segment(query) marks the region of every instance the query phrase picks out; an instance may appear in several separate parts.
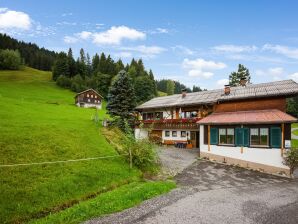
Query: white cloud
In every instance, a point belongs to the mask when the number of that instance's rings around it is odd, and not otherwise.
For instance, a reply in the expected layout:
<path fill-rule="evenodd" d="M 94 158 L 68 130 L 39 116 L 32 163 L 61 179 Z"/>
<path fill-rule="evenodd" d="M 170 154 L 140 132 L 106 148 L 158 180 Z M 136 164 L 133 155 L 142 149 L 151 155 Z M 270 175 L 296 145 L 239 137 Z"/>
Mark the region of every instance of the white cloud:
<path fill-rule="evenodd" d="M 177 46 L 172 47 L 172 49 L 175 53 L 177 51 L 182 53 L 186 55 L 194 55 L 195 53 L 195 52 L 188 48 L 184 46 L 180 45 L 175 45 Z"/>
<path fill-rule="evenodd" d="M 63 22 L 58 22 L 55 24 L 60 25 L 72 26 L 76 26 L 78 24 L 76 22 L 72 22 L 62 21 Z"/>
<path fill-rule="evenodd" d="M 262 49 L 264 50 L 268 50 L 285 56 L 289 58 L 298 59 L 298 48 L 291 48 L 287 46 L 277 45 L 265 44 Z"/>
<path fill-rule="evenodd" d="M 130 28 L 126 26 L 121 26 L 115 27 L 117 26 L 113 26 L 108 30 L 103 32 L 95 33 L 93 35 L 93 41 L 95 44 L 102 45 L 117 45 L 121 44 L 123 40 L 142 40 L 146 38 L 146 34 L 143 32 L 135 30 L 137 29 Z"/>
<path fill-rule="evenodd" d="M 116 58 L 117 57 L 124 58 L 131 58 L 132 56 L 132 54 L 133 53 L 124 51 L 122 52 L 115 53 Z"/>
<path fill-rule="evenodd" d="M 78 40 L 77 38 L 70 36 L 65 36 L 64 38 L 64 42 L 70 44 L 76 43 Z"/>
<path fill-rule="evenodd" d="M 251 45 L 252 46 L 248 45 L 220 45 L 212 47 L 213 50 L 225 53 L 236 53 L 251 52 L 255 51 L 259 48 L 255 47 L 257 46 Z"/>
<path fill-rule="evenodd" d="M 216 82 L 216 86 L 217 88 L 221 88 L 225 85 L 229 84 L 229 80 L 227 79 L 221 79 Z"/>
<path fill-rule="evenodd" d="M 190 60 L 186 58 L 183 62 L 183 66 L 186 68 L 201 69 L 199 70 L 209 69 L 213 70 L 222 69 L 226 67 L 226 65 L 224 63 L 220 62 L 208 61 L 201 58 L 196 59 L 194 60 Z"/>
<path fill-rule="evenodd" d="M 289 78 L 294 80 L 294 81 L 298 82 L 298 72 L 296 72 L 294 73 L 290 75 L 289 74 Z"/>
<path fill-rule="evenodd" d="M 0 8 L 0 29 L 11 29 L 28 30 L 31 28 L 32 22 L 29 15 L 23 12 L 10 10 L 6 8 Z"/>
<path fill-rule="evenodd" d="M 147 33 L 152 34 L 164 34 L 169 33 L 169 30 L 165 28 L 155 28 L 157 29 L 147 31 Z"/>
<path fill-rule="evenodd" d="M 85 40 L 90 38 L 92 36 L 92 32 L 84 31 L 83 31 L 79 33 L 74 34 L 79 38 Z"/>
<path fill-rule="evenodd" d="M 276 80 L 281 80 L 282 78 L 281 76 L 285 73 L 284 69 L 281 67 L 275 67 L 273 68 L 269 68 L 264 70 L 260 69 L 256 70 L 255 73 L 256 75 L 261 76 L 266 76 L 273 79 L 273 80 L 278 81 Z"/>
<path fill-rule="evenodd" d="M 192 69 L 194 70 L 190 70 L 188 73 L 190 77 L 198 77 L 202 78 L 207 79 L 211 78 L 214 74 L 211 72 L 205 72 L 201 70 L 196 70 Z"/>
<path fill-rule="evenodd" d="M 220 62 L 208 61 L 201 58 L 199 58 L 194 60 L 184 59 L 182 65 L 184 68 L 189 70 L 188 73 L 189 76 L 193 77 L 197 77 L 205 79 L 209 79 L 210 78 L 214 75 L 210 70 L 217 70 L 225 68 L 226 66 L 224 63 Z"/>

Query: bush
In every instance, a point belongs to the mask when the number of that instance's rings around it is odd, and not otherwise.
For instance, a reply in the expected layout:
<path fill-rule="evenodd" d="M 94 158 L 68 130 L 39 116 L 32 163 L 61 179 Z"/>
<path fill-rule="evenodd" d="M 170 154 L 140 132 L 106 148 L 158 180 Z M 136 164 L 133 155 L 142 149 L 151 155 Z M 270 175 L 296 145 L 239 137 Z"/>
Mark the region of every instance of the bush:
<path fill-rule="evenodd" d="M 85 85 L 85 81 L 79 74 L 75 76 L 74 76 L 71 81 L 71 87 L 70 87 L 72 91 L 76 92 L 80 92 L 86 90 L 87 88 L 86 83 Z"/>
<path fill-rule="evenodd" d="M 22 60 L 20 54 L 18 50 L 11 50 L 5 49 L 7 50 L 0 50 L 0 69 L 17 70 L 18 70 L 22 63 Z"/>
<path fill-rule="evenodd" d="M 56 81 L 56 84 L 61 87 L 66 88 L 70 88 L 71 86 L 71 79 L 63 75 L 62 75 L 58 77 Z"/>
<path fill-rule="evenodd" d="M 298 148 L 291 148 L 286 154 L 286 156 L 284 158 L 284 165 L 285 165 L 289 166 L 290 170 L 290 174 L 292 175 L 295 169 L 298 168 Z"/>

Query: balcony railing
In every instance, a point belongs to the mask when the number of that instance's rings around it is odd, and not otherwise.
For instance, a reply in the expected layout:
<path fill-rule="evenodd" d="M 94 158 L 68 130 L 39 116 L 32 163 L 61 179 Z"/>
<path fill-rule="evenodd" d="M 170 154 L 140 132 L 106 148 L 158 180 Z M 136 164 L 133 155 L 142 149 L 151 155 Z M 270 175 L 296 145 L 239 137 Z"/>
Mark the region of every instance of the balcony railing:
<path fill-rule="evenodd" d="M 162 129 L 197 129 L 200 127 L 199 126 L 196 122 L 200 120 L 202 118 L 182 118 L 180 119 L 170 119 L 150 120 L 139 120 L 137 124 L 138 127 L 142 126 L 143 128 Z"/>

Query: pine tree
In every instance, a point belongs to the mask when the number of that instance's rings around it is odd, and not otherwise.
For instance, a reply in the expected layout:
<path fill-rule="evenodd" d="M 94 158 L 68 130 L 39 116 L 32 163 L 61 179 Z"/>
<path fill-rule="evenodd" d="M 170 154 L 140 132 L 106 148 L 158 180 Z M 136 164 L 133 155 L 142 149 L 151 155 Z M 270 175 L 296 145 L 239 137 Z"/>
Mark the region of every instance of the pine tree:
<path fill-rule="evenodd" d="M 199 92 L 203 90 L 199 87 L 194 85 L 193 86 L 192 92 Z"/>
<path fill-rule="evenodd" d="M 77 71 L 76 69 L 76 65 L 75 61 L 73 57 L 73 53 L 71 48 L 70 47 L 67 55 L 68 60 L 69 72 L 69 76 L 72 77 L 76 75 Z"/>
<path fill-rule="evenodd" d="M 240 85 L 240 81 L 243 77 L 244 78 L 247 80 L 247 83 L 250 83 L 250 80 L 251 78 L 249 70 L 244 66 L 244 65 L 240 64 L 238 66 L 238 71 L 236 72 L 232 72 L 229 77 L 229 84 L 232 86 L 238 86 Z"/>
<path fill-rule="evenodd" d="M 67 56 L 64 52 L 60 52 L 58 56 L 55 62 L 54 61 L 53 70 L 53 80 L 55 80 L 61 75 L 68 77 L 69 77 L 69 71 L 68 60 Z"/>
<path fill-rule="evenodd" d="M 92 60 L 92 71 L 95 72 L 99 71 L 99 67 L 100 59 L 98 54 L 96 53 Z"/>
<path fill-rule="evenodd" d="M 86 62 L 86 72 L 87 76 L 89 76 L 90 77 L 92 73 L 92 69 L 91 60 L 89 54 L 90 53 L 87 53 Z"/>
<path fill-rule="evenodd" d="M 131 79 L 126 73 L 124 70 L 121 70 L 115 78 L 111 86 L 109 91 L 108 98 L 107 109 L 109 114 L 116 119 L 117 119 L 118 126 L 124 130 L 125 122 L 131 120 L 132 116 L 132 112 L 133 112 L 136 105 L 135 94 L 133 83 Z"/>

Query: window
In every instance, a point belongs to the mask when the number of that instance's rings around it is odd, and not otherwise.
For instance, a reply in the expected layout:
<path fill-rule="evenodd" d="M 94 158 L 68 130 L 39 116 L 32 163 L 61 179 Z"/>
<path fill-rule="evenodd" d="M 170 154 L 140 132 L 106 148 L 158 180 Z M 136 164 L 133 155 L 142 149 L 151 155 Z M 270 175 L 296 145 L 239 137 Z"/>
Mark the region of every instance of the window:
<path fill-rule="evenodd" d="M 186 131 L 181 131 L 181 137 L 186 137 Z"/>
<path fill-rule="evenodd" d="M 219 144 L 232 144 L 230 145 L 234 144 L 234 128 L 219 128 Z"/>
<path fill-rule="evenodd" d="M 251 145 L 260 146 L 268 146 L 269 144 L 269 132 L 268 128 L 251 128 L 250 131 L 250 143 Z"/>
<path fill-rule="evenodd" d="M 198 113 L 197 115 L 197 111 L 183 111 L 185 112 L 181 112 L 180 117 L 181 118 L 193 118 L 197 117 Z"/>
<path fill-rule="evenodd" d="M 87 97 L 89 97 L 89 94 L 87 94 Z"/>
<path fill-rule="evenodd" d="M 97 95 L 95 95 L 95 98 L 97 98 Z"/>
<path fill-rule="evenodd" d="M 170 131 L 165 131 L 165 137 L 170 137 Z"/>
<path fill-rule="evenodd" d="M 155 112 L 155 119 L 158 120 L 162 119 L 163 117 L 163 112 Z"/>
<path fill-rule="evenodd" d="M 88 102 L 90 102 L 90 99 L 88 99 Z"/>
<path fill-rule="evenodd" d="M 177 137 L 177 131 L 172 131 L 172 137 Z"/>
<path fill-rule="evenodd" d="M 93 98 L 93 95 L 91 95 L 91 98 Z"/>
<path fill-rule="evenodd" d="M 142 117 L 143 115 L 143 120 L 153 120 L 153 113 L 143 113 L 143 114 Z"/>

